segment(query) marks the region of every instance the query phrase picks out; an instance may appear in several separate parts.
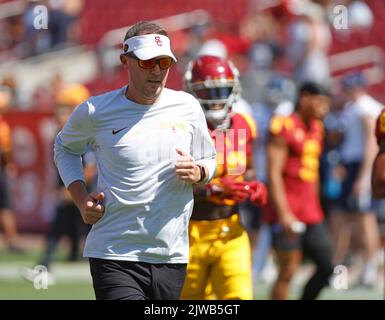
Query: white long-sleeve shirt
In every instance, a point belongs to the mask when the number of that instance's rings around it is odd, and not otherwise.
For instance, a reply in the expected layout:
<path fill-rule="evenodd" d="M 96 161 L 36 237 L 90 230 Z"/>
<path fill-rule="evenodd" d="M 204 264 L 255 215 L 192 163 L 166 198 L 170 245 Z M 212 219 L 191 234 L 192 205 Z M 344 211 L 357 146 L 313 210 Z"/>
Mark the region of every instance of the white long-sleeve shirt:
<path fill-rule="evenodd" d="M 181 181 L 176 175 L 174 166 L 177 156 L 175 149 L 179 148 L 192 155 L 197 163 L 206 165 L 211 180 L 216 170 L 215 149 L 209 135 L 204 115 L 198 101 L 189 94 L 182 91 L 175 91 L 164 88 L 158 101 L 152 105 L 141 105 L 129 100 L 125 97 L 126 86 L 99 96 L 92 97 L 77 107 L 62 130 L 56 137 L 54 149 L 54 158 L 61 177 L 66 187 L 76 180 L 84 180 L 80 155 L 86 151 L 88 145 L 92 145 L 95 151 L 98 168 L 98 192 L 103 191 L 105 195 L 104 203 L 105 211 L 101 219 L 93 225 L 85 243 L 84 256 L 97 258 L 155 263 L 188 263 L 188 224 L 193 208 L 192 184 Z"/>

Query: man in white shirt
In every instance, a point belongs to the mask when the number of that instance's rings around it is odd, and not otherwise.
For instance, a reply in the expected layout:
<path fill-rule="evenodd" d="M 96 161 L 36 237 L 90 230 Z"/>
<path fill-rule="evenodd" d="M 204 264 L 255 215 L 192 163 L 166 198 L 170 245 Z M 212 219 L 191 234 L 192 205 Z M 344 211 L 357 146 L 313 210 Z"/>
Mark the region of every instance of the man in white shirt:
<path fill-rule="evenodd" d="M 93 225 L 85 245 L 84 256 L 89 257 L 96 299 L 178 299 L 184 282 L 186 266 L 189 254 L 188 225 L 193 206 L 192 184 L 208 182 L 213 176 L 216 168 L 215 149 L 209 135 L 204 115 L 199 103 L 193 96 L 181 91 L 174 91 L 164 87 L 170 67 L 176 59 L 171 50 L 167 32 L 159 25 L 148 22 L 139 22 L 128 29 L 123 45 L 123 52 L 120 57 L 122 63 L 128 71 L 129 84 L 114 91 L 90 98 L 78 107 L 57 137 L 55 143 L 55 160 L 61 176 L 85 222 Z M 86 150 L 88 145 L 93 145 L 98 167 L 98 193 L 86 193 L 80 157 Z"/>
<path fill-rule="evenodd" d="M 342 165 L 345 173 L 343 178 L 341 195 L 337 201 L 337 210 L 332 216 L 332 233 L 334 237 L 335 249 L 334 259 L 336 264 L 343 263 L 349 244 L 350 233 L 349 222 L 355 222 L 359 228 L 357 233 L 362 243 L 364 266 L 360 281 L 363 286 L 371 287 L 375 285 L 377 276 L 377 266 L 376 255 L 379 248 L 379 233 L 377 219 L 371 191 L 370 182 L 373 161 L 378 151 L 374 133 L 376 120 L 384 106 L 371 97 L 365 90 L 366 80 L 361 72 L 351 72 L 344 76 L 342 85 L 349 99 L 339 116 L 340 126 L 343 137 L 339 150 Z"/>

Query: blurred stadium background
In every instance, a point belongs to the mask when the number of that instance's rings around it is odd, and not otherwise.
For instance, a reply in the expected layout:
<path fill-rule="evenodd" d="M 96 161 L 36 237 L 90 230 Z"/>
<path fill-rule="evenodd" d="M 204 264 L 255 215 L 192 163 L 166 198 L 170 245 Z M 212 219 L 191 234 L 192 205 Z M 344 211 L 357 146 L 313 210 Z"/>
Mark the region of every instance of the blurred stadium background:
<path fill-rule="evenodd" d="M 41 256 L 44 245 L 44 234 L 55 212 L 57 175 L 52 162 L 52 142 L 57 129 L 54 118 L 56 94 L 67 84 L 75 83 L 83 85 L 94 95 L 126 84 L 126 74 L 119 64 L 119 53 L 127 27 L 139 20 L 157 20 L 169 30 L 178 63 L 171 70 L 168 83 L 169 88 L 181 89 L 183 73 L 188 62 L 202 49 L 228 55 L 239 69 L 241 76 L 256 70 L 263 74 L 267 69 L 284 74 L 296 81 L 302 80 L 295 49 L 301 50 L 298 38 L 303 38 L 303 47 L 314 39 L 320 60 L 314 59 L 310 69 L 316 74 L 325 70 L 322 63 L 326 58 L 328 70 L 323 80 L 337 92 L 341 75 L 352 69 L 361 69 L 368 80 L 370 94 L 385 104 L 384 60 L 385 0 L 354 1 L 346 0 L 236 0 L 194 0 L 188 1 L 166 0 L 92 0 L 8 1 L 0 0 L 0 89 L 10 96 L 5 117 L 12 129 L 14 170 L 9 173 L 12 205 L 20 235 L 21 246 L 26 249 L 24 254 L 8 252 L 0 233 L 0 299 L 94 299 L 87 262 L 66 262 L 67 241 L 62 240 L 52 268 L 57 283 L 47 290 L 38 290 L 21 278 L 21 268 L 34 266 Z M 352 287 L 347 290 L 326 289 L 322 295 L 322 299 L 383 299 L 383 274 L 381 270 L 376 288 L 369 289 Z M 311 40 L 304 30 L 291 31 L 290 26 L 297 19 L 314 19 L 320 34 Z M 39 4 L 48 9 L 48 28 L 37 30 L 33 24 L 40 11 L 34 10 Z M 256 299 L 267 299 L 271 282 L 255 281 L 255 295 Z M 306 263 L 293 284 L 293 299 L 311 268 Z M 338 29 L 345 17 L 336 5 L 344 5 L 347 10 L 347 28 Z M 244 96 L 251 104 L 255 98 L 253 90 L 245 86 Z M 354 279 L 355 268 L 349 270 Z M 298 40 L 294 48 L 293 37 Z"/>

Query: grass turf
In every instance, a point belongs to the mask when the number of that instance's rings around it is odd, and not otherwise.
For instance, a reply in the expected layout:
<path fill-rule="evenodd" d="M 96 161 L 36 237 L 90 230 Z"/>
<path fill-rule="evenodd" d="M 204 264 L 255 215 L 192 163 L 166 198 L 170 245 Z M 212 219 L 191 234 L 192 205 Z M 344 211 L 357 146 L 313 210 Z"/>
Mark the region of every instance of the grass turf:
<path fill-rule="evenodd" d="M 18 281 L 10 282 L 0 281 L 0 300 L 91 300 L 95 298 L 91 283 L 58 282 L 55 286 L 51 286 L 47 289 L 36 290 L 31 283 L 24 281 Z"/>
<path fill-rule="evenodd" d="M 58 250 L 53 263 L 53 273 L 58 275 L 56 284 L 45 290 L 43 289 L 38 290 L 34 288 L 32 283 L 22 279 L 18 273 L 18 269 L 24 267 L 32 267 L 38 263 L 42 253 L 38 250 L 33 250 L 23 254 L 14 254 L 0 249 L 0 300 L 91 300 L 95 299 L 90 274 L 89 276 L 88 264 L 86 260 L 74 264 L 66 261 L 67 254 L 65 250 Z M 380 288 L 373 290 L 358 288 L 351 288 L 348 290 L 334 290 L 330 288 L 326 288 L 321 294 L 320 299 L 341 300 L 357 299 L 362 300 L 379 300 L 383 299 L 383 292 Z M 264 300 L 269 299 L 270 285 L 258 283 L 254 287 L 254 299 L 259 300 Z M 300 295 L 302 289 L 302 285 L 296 285 L 292 287 L 290 299 L 297 299 Z"/>

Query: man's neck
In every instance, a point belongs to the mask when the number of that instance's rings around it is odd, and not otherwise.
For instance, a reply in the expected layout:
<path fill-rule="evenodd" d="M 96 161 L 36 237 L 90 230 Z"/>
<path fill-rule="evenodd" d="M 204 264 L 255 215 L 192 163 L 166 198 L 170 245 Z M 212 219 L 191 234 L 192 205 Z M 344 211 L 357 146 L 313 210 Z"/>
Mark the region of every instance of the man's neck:
<path fill-rule="evenodd" d="M 158 101 L 160 96 L 160 93 L 159 95 L 152 98 L 148 98 L 137 96 L 139 95 L 134 94 L 129 90 L 129 86 L 128 85 L 125 94 L 126 98 L 138 104 L 147 105 L 152 105 Z"/>

